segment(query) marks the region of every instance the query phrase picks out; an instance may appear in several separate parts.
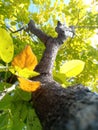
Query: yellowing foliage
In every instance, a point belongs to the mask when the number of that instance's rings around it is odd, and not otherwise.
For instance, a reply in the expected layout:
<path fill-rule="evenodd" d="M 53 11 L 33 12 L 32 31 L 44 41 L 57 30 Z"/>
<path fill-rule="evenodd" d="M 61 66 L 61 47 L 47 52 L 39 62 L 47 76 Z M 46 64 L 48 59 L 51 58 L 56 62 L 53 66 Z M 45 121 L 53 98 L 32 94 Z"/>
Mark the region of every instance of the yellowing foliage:
<path fill-rule="evenodd" d="M 60 68 L 60 73 L 62 73 L 66 75 L 68 77 L 72 77 L 76 76 L 82 72 L 84 68 L 85 62 L 84 62 L 80 60 L 72 60 L 70 61 L 69 61 L 63 64 Z"/>
<path fill-rule="evenodd" d="M 18 77 L 18 79 L 20 83 L 20 88 L 25 91 L 30 92 L 34 92 L 35 91 L 40 87 L 41 83 L 38 81 L 32 81 L 24 78 Z"/>
<path fill-rule="evenodd" d="M 20 84 L 20 88 L 25 91 L 30 92 L 32 92 L 39 88 L 40 84 L 40 82 L 38 81 L 32 81 L 25 78 L 33 77 L 38 75 L 40 74 L 34 71 L 33 70 L 37 64 L 37 59 L 33 52 L 32 51 L 31 47 L 28 45 L 27 45 L 24 50 L 17 55 L 12 62 L 12 66 L 15 68 L 10 69 L 10 71 L 18 76 L 18 79 Z"/>
<path fill-rule="evenodd" d="M 3 61 L 7 63 L 11 62 L 12 58 L 13 58 L 14 48 L 13 42 L 11 37 L 7 31 L 1 28 L 0 29 L 0 56 Z"/>
<path fill-rule="evenodd" d="M 12 64 L 13 66 L 17 66 L 21 68 L 21 69 L 26 68 L 30 69 L 28 70 L 33 70 L 37 64 L 37 59 L 33 52 L 32 51 L 31 47 L 30 47 L 28 44 L 22 52 L 19 53 L 21 54 L 19 54 L 13 59 Z"/>

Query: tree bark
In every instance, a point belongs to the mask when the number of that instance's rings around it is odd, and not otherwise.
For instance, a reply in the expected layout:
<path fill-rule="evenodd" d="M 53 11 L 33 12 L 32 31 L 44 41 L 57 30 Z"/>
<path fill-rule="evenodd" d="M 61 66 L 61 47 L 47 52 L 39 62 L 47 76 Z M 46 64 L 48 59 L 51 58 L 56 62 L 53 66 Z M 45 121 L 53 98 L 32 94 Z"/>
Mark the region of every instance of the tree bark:
<path fill-rule="evenodd" d="M 40 88 L 35 91 L 32 95 L 32 99 L 34 107 L 42 125 L 43 129 L 44 130 L 98 130 L 98 95 L 92 92 L 87 88 L 80 84 L 66 88 L 67 89 L 62 88 L 60 84 L 53 80 L 52 73 L 53 66 L 58 50 L 60 46 L 67 38 L 69 36 L 68 31 L 72 33 L 73 32 L 72 28 L 68 27 L 63 27 L 61 28 L 62 25 L 59 21 L 55 30 L 57 31 L 58 35 L 56 38 L 51 38 L 53 37 L 48 36 L 35 26 L 34 20 L 30 20 L 30 21 L 28 25 L 28 30 L 32 33 L 36 35 L 44 44 L 46 47 L 45 51 L 41 60 L 35 70 L 39 72 L 41 74 L 38 76 L 31 79 L 42 82 Z"/>

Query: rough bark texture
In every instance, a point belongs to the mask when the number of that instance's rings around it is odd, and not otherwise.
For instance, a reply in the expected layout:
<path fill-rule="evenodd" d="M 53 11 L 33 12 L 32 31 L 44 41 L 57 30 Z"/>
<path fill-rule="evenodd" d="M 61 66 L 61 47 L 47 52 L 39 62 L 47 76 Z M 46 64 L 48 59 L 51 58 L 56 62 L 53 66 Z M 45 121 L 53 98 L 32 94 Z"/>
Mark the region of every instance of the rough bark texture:
<path fill-rule="evenodd" d="M 36 68 L 34 69 L 39 72 L 40 72 L 40 76 L 33 78 L 33 80 L 37 80 L 41 82 L 41 87 L 36 91 L 32 94 L 32 98 L 33 102 L 36 112 L 37 113 L 43 128 L 43 130 L 98 130 L 98 95 L 92 92 L 88 89 L 81 85 L 72 86 L 67 88 L 67 89 L 62 88 L 60 84 L 54 81 L 52 77 L 52 70 L 53 66 L 56 56 L 58 50 L 60 46 L 67 37 L 70 36 L 67 32 L 67 31 L 72 32 L 72 28 L 67 28 L 59 22 L 56 28 L 57 34 L 58 32 L 58 36 L 57 38 L 53 38 L 48 36 L 35 26 L 34 21 L 31 20 L 28 25 L 28 30 L 29 30 L 34 34 L 45 44 L 46 48 L 46 49 L 40 62 Z"/>

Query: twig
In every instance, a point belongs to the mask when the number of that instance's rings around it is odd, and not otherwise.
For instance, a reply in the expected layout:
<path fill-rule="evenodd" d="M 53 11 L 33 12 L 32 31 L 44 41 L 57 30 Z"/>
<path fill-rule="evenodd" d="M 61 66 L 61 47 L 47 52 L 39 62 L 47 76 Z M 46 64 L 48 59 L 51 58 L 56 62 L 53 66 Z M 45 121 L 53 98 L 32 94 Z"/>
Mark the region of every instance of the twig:
<path fill-rule="evenodd" d="M 10 92 L 14 90 L 19 83 L 17 80 L 11 87 L 6 89 L 2 92 L 0 92 L 0 100 L 2 100 L 5 95 Z"/>
<path fill-rule="evenodd" d="M 76 28 L 92 28 L 90 29 L 94 28 L 98 28 L 98 26 L 97 25 L 93 26 L 89 26 L 85 25 L 86 26 L 73 26 Z"/>
<path fill-rule="evenodd" d="M 28 25 L 26 25 L 22 27 L 17 30 L 13 31 L 12 29 L 7 26 L 6 26 L 10 32 L 11 30 L 12 33 L 16 33 L 23 30 L 27 31 Z"/>

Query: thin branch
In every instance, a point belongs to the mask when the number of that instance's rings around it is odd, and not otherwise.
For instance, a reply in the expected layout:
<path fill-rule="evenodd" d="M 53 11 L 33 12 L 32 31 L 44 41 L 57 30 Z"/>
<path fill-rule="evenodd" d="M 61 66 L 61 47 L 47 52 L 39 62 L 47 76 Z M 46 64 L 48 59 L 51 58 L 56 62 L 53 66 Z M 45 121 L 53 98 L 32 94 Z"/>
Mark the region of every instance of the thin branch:
<path fill-rule="evenodd" d="M 28 24 L 28 28 L 24 31 L 29 31 L 36 36 L 45 44 L 47 41 L 48 38 L 49 40 L 49 36 L 40 29 L 39 29 L 35 26 L 35 22 L 32 20 L 31 19 L 29 23 Z"/>
<path fill-rule="evenodd" d="M 30 20 L 29 24 L 22 27 L 17 30 L 13 31 L 12 29 L 7 26 L 5 27 L 12 33 L 16 33 L 23 30 L 27 32 L 28 32 L 30 29 L 31 33 L 35 34 L 41 41 L 45 43 L 47 41 L 48 37 L 45 33 L 43 33 L 40 29 L 36 28 L 34 24 L 35 24 L 33 20 Z M 90 28 L 88 29 L 98 28 L 98 26 L 97 25 L 93 26 L 95 25 L 91 26 L 93 25 L 90 26 L 86 25 L 82 26 L 74 25 L 76 26 L 72 25 L 74 28 L 84 28 L 85 29 Z M 33 28 L 33 26 L 34 26 L 34 27 Z M 35 33 L 36 31 L 36 34 Z"/>
<path fill-rule="evenodd" d="M 11 87 L 6 89 L 2 92 L 0 92 L 0 100 L 2 100 L 5 95 L 10 92 L 14 90 L 15 90 L 16 87 L 19 83 L 17 80 Z"/>
<path fill-rule="evenodd" d="M 11 30 L 12 33 L 16 33 L 23 30 L 27 31 L 28 25 L 26 25 L 22 27 L 17 30 L 13 31 L 12 29 L 7 26 L 6 26 L 10 32 Z"/>
<path fill-rule="evenodd" d="M 93 26 L 92 25 L 90 26 L 85 25 L 83 26 L 73 26 L 76 28 L 90 28 L 88 29 L 92 28 L 90 29 L 94 28 L 98 28 L 98 26 L 97 25 Z"/>

